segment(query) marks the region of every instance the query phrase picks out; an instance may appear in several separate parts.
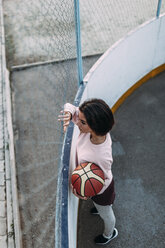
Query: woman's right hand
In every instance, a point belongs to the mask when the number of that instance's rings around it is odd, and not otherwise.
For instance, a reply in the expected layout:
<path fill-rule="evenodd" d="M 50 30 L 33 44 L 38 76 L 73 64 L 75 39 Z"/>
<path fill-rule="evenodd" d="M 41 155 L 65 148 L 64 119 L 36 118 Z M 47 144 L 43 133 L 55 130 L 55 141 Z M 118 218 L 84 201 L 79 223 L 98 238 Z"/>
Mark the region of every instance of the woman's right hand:
<path fill-rule="evenodd" d="M 77 197 L 80 199 L 84 200 L 88 200 L 88 197 L 83 197 L 78 194 L 77 193 L 75 187 L 74 189 L 72 183 L 71 185 L 72 193 Z"/>
<path fill-rule="evenodd" d="M 63 121 L 63 129 L 65 133 L 66 131 L 66 130 L 69 124 L 72 117 L 72 114 L 68 111 L 60 111 L 61 115 L 58 116 L 58 121 Z"/>

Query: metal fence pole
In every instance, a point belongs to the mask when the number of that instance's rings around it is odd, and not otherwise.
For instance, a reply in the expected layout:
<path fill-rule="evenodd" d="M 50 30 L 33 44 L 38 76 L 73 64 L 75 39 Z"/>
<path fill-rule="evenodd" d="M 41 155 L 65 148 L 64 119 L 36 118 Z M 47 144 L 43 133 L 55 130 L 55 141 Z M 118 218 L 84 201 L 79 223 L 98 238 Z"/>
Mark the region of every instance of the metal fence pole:
<path fill-rule="evenodd" d="M 161 6 L 162 0 L 158 0 L 158 4 L 157 8 L 156 17 L 158 18 L 160 14 Z"/>
<path fill-rule="evenodd" d="M 82 61 L 81 44 L 81 40 L 80 23 L 80 15 L 79 4 L 79 0 L 74 0 L 75 16 L 76 32 L 76 37 L 77 53 L 77 57 L 78 73 L 78 87 L 83 81 L 83 76 Z"/>

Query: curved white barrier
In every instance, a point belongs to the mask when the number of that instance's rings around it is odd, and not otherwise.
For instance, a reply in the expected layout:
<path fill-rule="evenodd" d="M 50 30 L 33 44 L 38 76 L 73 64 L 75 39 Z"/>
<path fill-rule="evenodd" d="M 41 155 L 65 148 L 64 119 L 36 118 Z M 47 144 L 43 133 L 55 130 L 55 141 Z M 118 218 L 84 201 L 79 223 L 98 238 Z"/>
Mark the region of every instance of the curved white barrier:
<path fill-rule="evenodd" d="M 163 15 L 158 19 L 153 19 L 149 22 L 145 23 L 127 35 L 127 36 L 116 43 L 100 58 L 85 77 L 84 82 L 87 82 L 87 85 L 81 100 L 82 101 L 86 100 L 84 99 L 95 97 L 102 98 L 112 107 L 121 96 L 133 85 L 151 71 L 155 68 L 165 63 L 165 15 Z"/>
<path fill-rule="evenodd" d="M 161 65 L 165 63 L 165 15 L 163 15 L 158 19 L 154 19 L 142 25 L 132 32 L 130 33 L 124 38 L 116 43 L 99 59 L 86 76 L 84 80 L 86 87 L 81 98 L 81 102 L 88 98 L 94 97 L 103 99 L 112 107 L 124 93 L 138 81 L 151 71 Z M 78 201 L 69 190 L 68 199 L 68 215 L 69 247 L 76 248 L 77 238 L 77 223 Z M 75 165 L 74 159 L 75 145 L 78 133 L 77 128 L 74 128 L 71 150 L 70 165 L 70 175 L 73 170 Z"/>

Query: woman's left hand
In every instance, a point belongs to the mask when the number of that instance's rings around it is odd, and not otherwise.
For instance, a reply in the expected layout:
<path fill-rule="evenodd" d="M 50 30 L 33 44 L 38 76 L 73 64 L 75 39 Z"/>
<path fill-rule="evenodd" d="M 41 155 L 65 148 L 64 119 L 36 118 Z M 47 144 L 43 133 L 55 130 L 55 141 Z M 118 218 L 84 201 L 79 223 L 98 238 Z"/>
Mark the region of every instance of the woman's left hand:
<path fill-rule="evenodd" d="M 76 189 L 74 189 L 72 184 L 71 183 L 72 192 L 75 196 L 79 198 L 79 199 L 86 200 L 89 198 L 87 197 L 83 197 L 78 194 L 77 195 Z"/>
<path fill-rule="evenodd" d="M 68 111 L 62 111 L 64 110 L 60 111 L 61 115 L 58 116 L 58 121 L 63 121 L 63 129 L 65 133 L 66 131 L 66 130 L 69 124 L 72 117 L 72 114 Z"/>

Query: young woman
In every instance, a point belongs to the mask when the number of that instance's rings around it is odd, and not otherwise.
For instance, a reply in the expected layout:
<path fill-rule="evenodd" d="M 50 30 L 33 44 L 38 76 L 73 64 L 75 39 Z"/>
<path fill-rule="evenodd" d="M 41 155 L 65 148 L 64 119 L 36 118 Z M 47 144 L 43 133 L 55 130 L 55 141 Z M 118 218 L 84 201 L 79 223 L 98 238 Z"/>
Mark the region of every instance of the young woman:
<path fill-rule="evenodd" d="M 67 102 L 64 106 L 64 110 L 62 115 L 59 115 L 59 121 L 63 121 L 64 132 L 65 131 L 71 120 L 77 125 L 80 131 L 76 146 L 76 164 L 78 165 L 85 162 L 92 162 L 100 166 L 104 173 L 105 181 L 104 185 L 101 191 L 95 196 L 91 198 L 95 206 L 95 207 L 91 209 L 91 213 L 100 215 L 104 222 L 104 232 L 100 235 L 95 238 L 95 243 L 102 245 L 106 244 L 116 237 L 119 234 L 115 226 L 116 221 L 112 207 L 115 197 L 114 186 L 114 182 L 111 167 L 113 161 L 112 154 L 112 149 L 111 147 L 112 143 L 109 131 L 111 130 L 114 123 L 114 118 L 112 112 L 107 104 L 103 100 L 99 99 L 92 99 L 86 101 L 78 108 L 71 104 Z M 87 197 L 80 197 L 72 186 L 72 190 L 75 196 L 79 197 L 81 199 L 87 200 Z"/>

